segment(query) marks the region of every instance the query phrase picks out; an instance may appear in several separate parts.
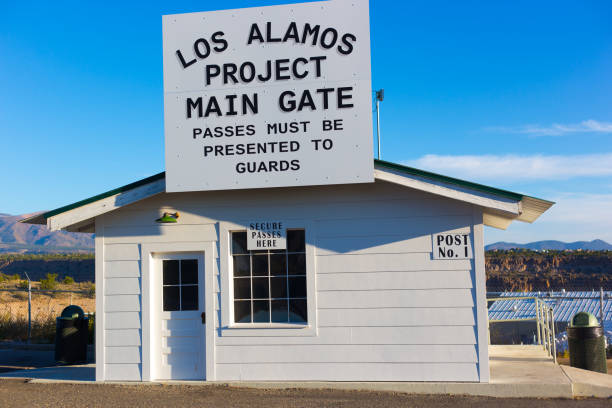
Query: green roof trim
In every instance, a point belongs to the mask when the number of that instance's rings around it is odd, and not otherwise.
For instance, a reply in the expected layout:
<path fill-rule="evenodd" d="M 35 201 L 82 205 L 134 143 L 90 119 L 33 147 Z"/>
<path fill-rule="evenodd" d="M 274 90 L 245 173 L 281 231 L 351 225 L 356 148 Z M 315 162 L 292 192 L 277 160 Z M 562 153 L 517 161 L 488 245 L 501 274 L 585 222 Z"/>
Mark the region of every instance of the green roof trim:
<path fill-rule="evenodd" d="M 389 169 L 399 171 L 405 174 L 420 177 L 453 185 L 469 188 L 474 190 L 507 198 L 513 200 L 520 201 L 525 197 L 534 198 L 551 204 L 555 204 L 549 201 L 536 198 L 517 193 L 459 179 L 438 174 L 382 160 L 374 159 L 375 165 Z M 46 219 L 64 212 L 80 207 L 111 196 L 131 190 L 137 187 L 145 185 L 165 178 L 165 171 L 123 186 L 94 196 L 47 212 L 41 215 Z"/>
<path fill-rule="evenodd" d="M 553 202 L 548 201 L 518 193 L 513 192 L 488 186 L 463 180 L 438 174 L 382 160 L 374 159 L 375 164 L 385 168 L 399 171 L 411 175 L 458 186 L 463 187 L 507 198 L 518 201 L 520 201 L 525 197 L 533 198 L 538 200 L 545 201 L 552 204 Z"/>
<path fill-rule="evenodd" d="M 48 218 L 67 211 L 92 203 L 101 199 L 131 190 L 137 187 L 145 185 L 165 178 L 165 171 L 157 174 L 106 192 L 94 196 L 47 212 L 41 215 L 45 218 Z"/>

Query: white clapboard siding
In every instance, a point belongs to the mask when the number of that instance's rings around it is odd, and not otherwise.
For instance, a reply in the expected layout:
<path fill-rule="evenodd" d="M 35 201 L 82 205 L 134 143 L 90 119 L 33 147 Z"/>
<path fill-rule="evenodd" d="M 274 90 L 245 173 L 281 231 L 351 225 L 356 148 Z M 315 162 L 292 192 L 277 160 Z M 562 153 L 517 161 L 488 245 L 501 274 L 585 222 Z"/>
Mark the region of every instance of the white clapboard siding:
<path fill-rule="evenodd" d="M 272 346 L 219 346 L 216 351 L 218 364 L 237 363 L 333 363 L 354 362 L 372 363 L 381 362 L 404 363 L 477 363 L 476 347 L 472 345 L 384 345 L 377 346 L 366 345 L 297 345 L 290 347 L 279 348 Z"/>
<path fill-rule="evenodd" d="M 156 210 L 187 212 L 201 215 L 209 219 L 224 220 L 228 216 L 238 219 L 254 219 L 263 214 L 270 214 L 285 218 L 298 218 L 306 213 L 316 219 L 368 217 L 377 218 L 382 214 L 392 217 L 448 215 L 471 215 L 471 207 L 461 202 L 450 200 L 442 200 L 433 195 L 429 195 L 425 198 L 414 197 L 409 190 L 405 189 L 391 198 L 383 198 L 375 190 L 370 193 L 352 197 L 334 197 L 323 193 L 323 188 L 301 197 L 287 196 L 273 190 L 264 191 L 265 198 L 258 200 L 252 196 L 256 191 L 243 192 L 230 198 L 227 192 L 217 191 L 211 194 L 199 194 L 193 193 L 180 196 L 173 196 L 170 200 L 167 195 L 159 195 L 135 204 L 129 208 L 135 210 Z M 248 201 L 249 205 L 245 207 L 244 202 Z M 225 200 L 221 199 L 224 195 L 228 196 Z"/>
<path fill-rule="evenodd" d="M 190 242 L 217 241 L 216 225 L 212 224 L 200 225 L 193 225 L 173 224 L 169 225 L 157 224 L 153 222 L 153 225 L 145 226 L 128 226 L 106 227 L 104 231 L 105 235 L 104 239 L 106 244 L 126 244 L 135 242 L 142 243 L 167 242 Z"/>
<path fill-rule="evenodd" d="M 439 289 L 448 288 L 455 289 L 464 288 L 471 289 L 472 285 L 471 274 L 469 270 L 461 271 L 432 271 L 410 272 L 384 272 L 336 273 L 324 274 L 317 277 L 317 289 L 319 292 L 324 291 L 336 291 L 402 289 Z"/>
<path fill-rule="evenodd" d="M 471 205 L 384 182 L 370 184 L 292 188 L 160 194 L 104 215 L 104 300 L 105 380 L 140 380 L 143 339 L 141 315 L 141 243 L 219 242 L 220 221 L 243 225 L 255 219 L 304 220 L 314 231 L 316 285 L 315 296 L 317 323 L 312 329 L 283 329 L 283 335 L 275 335 L 274 329 L 254 331 L 222 327 L 215 331 L 214 368 L 217 380 L 288 381 L 311 380 L 347 381 L 478 381 L 478 374 L 472 260 L 433 260 L 431 235 L 442 231 L 471 230 L 474 210 Z M 213 288 L 209 288 L 216 312 L 208 322 L 220 327 L 220 261 L 217 244 L 214 251 L 213 274 Z M 180 212 L 178 224 L 161 225 L 154 222 L 163 212 Z"/>
<path fill-rule="evenodd" d="M 316 222 L 317 234 L 317 239 L 325 238 L 356 237 L 371 237 L 381 235 L 385 236 L 416 237 L 430 236 L 432 231 L 441 230 L 445 231 L 463 228 L 469 228 L 472 220 L 471 214 L 462 216 L 454 215 L 417 216 L 396 218 L 392 218 L 376 211 L 374 216 L 368 218 L 362 217 L 356 218 L 330 219 L 320 220 Z"/>
<path fill-rule="evenodd" d="M 472 291 L 468 289 L 420 289 L 416 290 L 388 290 L 366 291 L 325 291 L 317 293 L 318 307 L 321 309 L 350 308 L 361 309 L 398 307 L 398 308 L 421 307 L 471 307 L 474 305 Z"/>
<path fill-rule="evenodd" d="M 132 206 L 121 210 L 109 213 L 105 215 L 105 224 L 107 227 L 128 226 L 147 226 L 156 225 L 155 220 L 162 217 L 164 212 L 169 212 L 174 213 L 179 212 L 178 224 L 183 225 L 196 225 L 213 224 L 218 221 L 209 217 L 184 210 L 181 208 L 163 207 L 155 208 L 147 208 L 135 209 Z"/>
<path fill-rule="evenodd" d="M 216 369 L 217 379 L 221 381 L 239 380 L 246 381 L 297 381 L 320 380 L 323 372 L 327 381 L 478 381 L 477 365 L 473 363 L 397 363 L 393 364 L 383 363 L 313 363 L 273 364 L 218 364 Z"/>
<path fill-rule="evenodd" d="M 118 244 L 110 244 L 110 245 L 105 242 L 104 253 L 105 261 L 119 261 L 140 260 L 140 249 L 138 243 Z M 131 242 L 138 242 L 136 239 Z"/>
<path fill-rule="evenodd" d="M 475 324 L 474 310 L 470 307 L 451 307 L 447 308 L 398 308 L 376 309 L 320 309 L 318 312 L 318 327 L 384 327 L 421 326 L 425 325 L 434 326 L 446 326 L 461 325 L 470 326 Z"/>
<path fill-rule="evenodd" d="M 141 346 L 141 331 L 138 329 L 123 329 L 119 330 L 105 330 L 105 343 L 107 347 L 128 346 Z"/>
<path fill-rule="evenodd" d="M 120 278 L 139 277 L 141 276 L 140 269 L 140 261 L 134 260 L 130 260 L 128 261 L 112 261 L 104 263 L 104 274 L 105 278 Z"/>
<path fill-rule="evenodd" d="M 350 344 L 351 338 L 351 328 L 345 327 L 334 327 L 332 328 L 319 328 L 317 331 L 317 336 L 300 336 L 299 331 L 301 329 L 296 329 L 296 336 L 281 336 L 274 336 L 273 331 L 271 331 L 269 336 L 255 337 L 244 337 L 240 336 L 216 337 L 216 345 L 233 345 L 233 346 L 258 344 L 259 345 L 279 345 L 290 346 L 298 344 Z M 220 335 L 223 336 L 223 328 Z"/>
<path fill-rule="evenodd" d="M 337 272 L 367 272 L 390 271 L 422 271 L 445 270 L 471 270 L 471 260 L 431 260 L 431 253 L 407 253 L 405 254 L 381 254 L 359 255 L 330 255 L 317 257 L 317 274 Z"/>
<path fill-rule="evenodd" d="M 141 363 L 141 354 L 140 347 L 134 346 L 126 346 L 124 347 L 106 347 L 105 354 L 105 362 L 108 364 L 118 364 Z"/>
<path fill-rule="evenodd" d="M 105 279 L 104 290 L 106 295 L 127 295 L 132 294 L 139 295 L 141 291 L 140 278 L 111 278 L 109 279 Z"/>
<path fill-rule="evenodd" d="M 352 254 L 383 254 L 394 253 L 417 252 L 431 252 L 432 246 L 431 236 L 427 235 L 403 240 L 397 236 L 381 235 L 371 235 L 373 236 L 359 237 L 323 238 L 317 238 L 317 255 Z"/>
<path fill-rule="evenodd" d="M 104 317 L 105 329 L 141 329 L 141 321 L 140 312 L 116 312 L 112 313 L 108 312 L 104 313 Z"/>
<path fill-rule="evenodd" d="M 371 194 L 364 194 L 364 186 L 346 185 L 299 187 L 249 190 L 250 191 L 231 190 L 208 192 L 173 193 L 173 195 L 161 194 L 133 204 L 129 208 L 133 210 L 148 208 L 154 209 L 159 208 L 175 209 L 192 208 L 201 208 L 204 201 L 210 209 L 227 205 L 238 207 L 242 205 L 241 201 L 248 195 L 249 205 L 265 206 L 271 204 L 270 196 L 273 195 L 275 199 L 287 205 L 294 205 L 302 203 L 311 204 L 320 204 L 322 196 L 326 203 L 362 202 L 385 201 L 401 198 L 412 199 L 416 204 L 429 200 L 443 203 L 451 200 L 440 200 L 438 196 L 428 193 L 410 189 L 391 183 L 377 181 L 377 182 L 366 185 Z M 460 207 L 464 203 L 458 202 L 447 206 Z"/>
<path fill-rule="evenodd" d="M 140 299 L 140 295 L 114 295 L 112 296 L 105 296 L 104 305 L 105 303 L 105 312 L 138 312 L 141 310 Z"/>
<path fill-rule="evenodd" d="M 105 364 L 105 379 L 108 381 L 141 381 L 142 379 L 141 364 L 134 363 L 132 364 Z"/>
<path fill-rule="evenodd" d="M 475 330 L 473 326 L 425 326 L 421 327 L 355 327 L 351 328 L 351 344 L 425 344 L 429 345 L 436 344 L 457 345 L 464 344 L 476 344 Z"/>

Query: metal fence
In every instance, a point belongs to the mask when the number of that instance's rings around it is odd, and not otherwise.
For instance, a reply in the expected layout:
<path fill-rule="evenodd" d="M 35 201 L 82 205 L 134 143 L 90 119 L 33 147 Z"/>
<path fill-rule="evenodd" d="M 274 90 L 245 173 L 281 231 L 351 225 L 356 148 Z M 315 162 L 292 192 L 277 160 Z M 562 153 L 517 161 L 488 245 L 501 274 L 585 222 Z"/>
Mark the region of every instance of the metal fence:
<path fill-rule="evenodd" d="M 39 289 L 32 288 L 32 282 L 27 280 L 27 286 L 16 288 L 0 288 L 0 293 L 8 293 L 15 294 L 22 293 L 27 294 L 27 298 L 23 297 L 4 296 L 0 304 L 0 329 L 4 329 L 0 333 L 3 340 L 24 340 L 29 343 L 33 340 L 33 322 L 36 323 L 35 328 L 39 329 L 36 333 L 39 337 L 41 331 L 48 333 L 54 332 L 54 327 L 55 319 L 60 314 L 63 307 L 73 304 L 74 298 L 83 300 L 86 298 L 88 302 L 92 302 L 95 294 L 90 290 L 73 290 Z M 24 332 L 25 317 L 24 312 L 26 299 L 27 301 L 27 336 Z M 38 299 L 37 308 L 33 307 L 33 296 L 44 297 L 44 300 Z M 68 296 L 57 298 L 62 294 L 70 294 L 68 302 Z M 44 301 L 48 302 L 48 307 L 44 311 Z M 85 313 L 90 316 L 94 313 Z M 45 328 L 39 328 L 42 324 Z"/>
<path fill-rule="evenodd" d="M 500 302 L 502 303 L 518 299 L 522 301 L 523 305 L 523 309 L 529 309 L 533 313 L 527 313 L 511 318 L 489 318 L 488 323 L 518 321 L 536 321 L 537 344 L 541 345 L 556 364 L 557 360 L 555 333 L 555 320 L 553 308 L 541 299 L 537 297 L 530 296 L 530 297 L 519 296 L 515 297 L 505 296 L 499 297 L 487 298 L 487 302 Z"/>

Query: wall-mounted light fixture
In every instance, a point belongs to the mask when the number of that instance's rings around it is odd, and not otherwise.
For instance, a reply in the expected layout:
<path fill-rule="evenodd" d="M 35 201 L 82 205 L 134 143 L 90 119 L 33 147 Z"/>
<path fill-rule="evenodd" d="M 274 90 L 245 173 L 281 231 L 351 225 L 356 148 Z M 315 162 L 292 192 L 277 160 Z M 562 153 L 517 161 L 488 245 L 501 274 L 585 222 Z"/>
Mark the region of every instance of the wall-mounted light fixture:
<path fill-rule="evenodd" d="M 161 223 L 176 223 L 178 218 L 180 217 L 179 212 L 172 213 L 164 212 L 161 218 L 156 219 L 156 222 Z"/>

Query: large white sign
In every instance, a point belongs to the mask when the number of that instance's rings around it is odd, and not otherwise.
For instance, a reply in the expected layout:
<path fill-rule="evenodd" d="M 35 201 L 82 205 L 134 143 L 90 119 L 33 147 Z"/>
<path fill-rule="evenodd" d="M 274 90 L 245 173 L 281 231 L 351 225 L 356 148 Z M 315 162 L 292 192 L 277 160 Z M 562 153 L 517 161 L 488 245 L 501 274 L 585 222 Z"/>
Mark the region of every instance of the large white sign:
<path fill-rule="evenodd" d="M 335 0 L 331 1 L 222 11 L 167 15 L 163 17 L 163 46 L 166 188 L 167 192 L 373 182 L 372 117 L 368 1 Z"/>
<path fill-rule="evenodd" d="M 470 232 L 449 232 L 445 233 L 433 234 L 432 238 L 433 240 L 433 259 L 470 259 L 473 257 L 470 236 Z"/>

